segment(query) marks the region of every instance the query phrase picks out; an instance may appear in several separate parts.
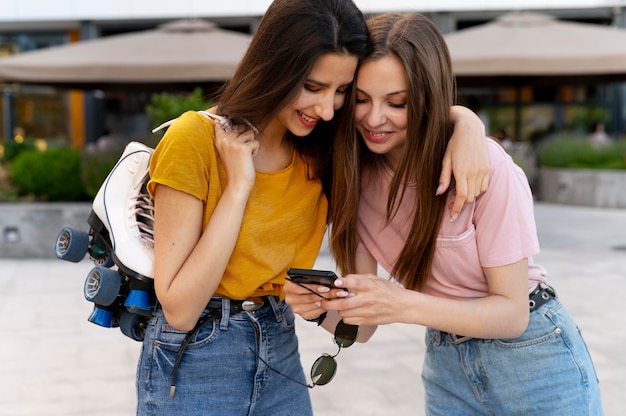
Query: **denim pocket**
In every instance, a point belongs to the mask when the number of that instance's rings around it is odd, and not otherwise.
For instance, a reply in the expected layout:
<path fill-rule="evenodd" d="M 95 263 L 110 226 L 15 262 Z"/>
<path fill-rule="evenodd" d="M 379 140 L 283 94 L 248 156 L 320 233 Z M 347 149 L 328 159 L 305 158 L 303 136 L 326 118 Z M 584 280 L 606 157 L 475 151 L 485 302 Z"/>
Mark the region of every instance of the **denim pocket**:
<path fill-rule="evenodd" d="M 290 306 L 284 302 L 279 302 L 278 307 L 282 316 L 282 326 L 284 330 L 290 331 L 294 329 L 296 320 L 293 312 Z"/>
<path fill-rule="evenodd" d="M 177 351 L 180 347 L 188 332 L 177 330 L 170 325 L 163 319 L 159 321 L 160 329 L 157 333 L 155 339 L 155 345 L 159 348 Z M 215 340 L 219 331 L 219 316 L 205 323 L 192 337 L 185 350 L 192 350 L 203 346 Z"/>
<path fill-rule="evenodd" d="M 560 336 L 562 329 L 558 323 L 554 318 L 562 308 L 561 304 L 557 300 L 552 300 L 539 310 L 530 313 L 528 326 L 524 333 L 519 337 L 514 339 L 494 339 L 493 344 L 508 348 L 521 348 L 540 344 L 556 338 Z"/>

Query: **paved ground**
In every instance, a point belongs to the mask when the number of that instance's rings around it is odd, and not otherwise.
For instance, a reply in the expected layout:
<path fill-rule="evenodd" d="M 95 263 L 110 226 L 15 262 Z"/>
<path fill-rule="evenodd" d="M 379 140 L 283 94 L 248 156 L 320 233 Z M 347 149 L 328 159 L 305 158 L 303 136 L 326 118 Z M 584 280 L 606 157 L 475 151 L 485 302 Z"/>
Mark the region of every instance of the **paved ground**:
<path fill-rule="evenodd" d="M 92 306 L 82 296 L 83 280 L 92 266 L 88 261 L 76 264 L 53 260 L 0 260 L 0 416 L 110 416 L 134 415 L 134 377 L 139 344 L 125 337 L 116 329 L 103 329 L 86 321 Z M 625 415 L 626 411 L 623 389 L 626 384 L 626 328 L 622 306 L 626 295 L 626 210 L 584 208 L 538 203 L 535 208 L 542 252 L 535 260 L 548 268 L 550 281 L 558 290 L 562 301 L 580 325 L 598 369 L 606 415 Z M 420 374 L 423 354 L 423 328 L 399 324 L 381 327 L 369 343 L 355 345 L 341 352 L 338 358 L 338 374 L 330 384 L 312 389 L 312 395 L 317 416 L 398 416 L 423 414 Z M 303 364 L 307 370 L 321 352 L 336 352 L 331 337 L 308 322 L 300 321 L 298 326 Z M 320 268 L 333 267 L 327 254 L 322 253 L 316 266 Z"/>

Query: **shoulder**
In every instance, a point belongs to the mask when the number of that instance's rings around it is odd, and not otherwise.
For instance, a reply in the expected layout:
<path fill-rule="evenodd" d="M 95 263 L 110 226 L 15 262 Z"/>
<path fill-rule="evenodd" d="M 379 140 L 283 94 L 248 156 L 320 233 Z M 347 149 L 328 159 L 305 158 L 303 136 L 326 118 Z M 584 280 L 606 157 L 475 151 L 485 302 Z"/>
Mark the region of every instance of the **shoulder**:
<path fill-rule="evenodd" d="M 490 182 L 494 176 L 505 174 L 502 172 L 509 172 L 518 176 L 526 176 L 524 172 L 513 159 L 509 153 L 495 140 L 491 138 L 486 138 L 487 142 L 490 165 Z"/>
<path fill-rule="evenodd" d="M 205 116 L 195 111 L 187 111 L 174 120 L 168 128 L 157 146 L 153 155 L 153 159 L 158 160 L 176 160 L 176 163 L 188 163 L 212 160 L 215 153 L 214 140 L 214 128 L 212 122 Z"/>
<path fill-rule="evenodd" d="M 159 145 L 162 143 L 175 142 L 179 145 L 185 147 L 190 146 L 200 148 L 213 147 L 214 135 L 214 125 L 207 117 L 195 111 L 187 111 L 174 120 L 165 133 Z"/>
<path fill-rule="evenodd" d="M 495 140 L 489 137 L 486 138 L 491 167 L 503 161 L 512 160 L 510 156 L 502 146 Z"/>
<path fill-rule="evenodd" d="M 212 136 L 214 135 L 214 125 L 208 117 L 197 111 L 189 110 L 180 115 L 172 124 L 168 129 L 168 131 L 182 129 L 186 130 L 191 129 L 204 130 Z"/>

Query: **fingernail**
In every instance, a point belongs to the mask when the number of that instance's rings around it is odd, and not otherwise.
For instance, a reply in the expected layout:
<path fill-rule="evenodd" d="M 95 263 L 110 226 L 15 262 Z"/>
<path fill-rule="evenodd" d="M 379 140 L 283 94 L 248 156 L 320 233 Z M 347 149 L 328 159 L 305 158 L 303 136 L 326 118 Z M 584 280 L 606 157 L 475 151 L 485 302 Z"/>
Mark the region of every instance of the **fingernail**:
<path fill-rule="evenodd" d="M 320 293 L 326 293 L 330 291 L 331 289 L 325 286 L 319 286 L 318 291 Z"/>
<path fill-rule="evenodd" d="M 342 282 L 341 278 L 336 278 L 338 279 L 334 280 L 334 286 L 339 287 L 343 286 L 343 280 Z"/>
<path fill-rule="evenodd" d="M 317 307 L 321 307 L 321 302 L 315 302 L 315 304 Z"/>
<path fill-rule="evenodd" d="M 440 195 L 443 190 L 443 184 L 440 184 L 437 189 L 435 195 L 438 196 Z"/>
<path fill-rule="evenodd" d="M 456 218 L 457 220 L 458 214 L 459 213 L 454 213 L 456 214 L 453 214 L 450 220 L 450 222 L 453 222 L 451 223 L 455 222 Z"/>

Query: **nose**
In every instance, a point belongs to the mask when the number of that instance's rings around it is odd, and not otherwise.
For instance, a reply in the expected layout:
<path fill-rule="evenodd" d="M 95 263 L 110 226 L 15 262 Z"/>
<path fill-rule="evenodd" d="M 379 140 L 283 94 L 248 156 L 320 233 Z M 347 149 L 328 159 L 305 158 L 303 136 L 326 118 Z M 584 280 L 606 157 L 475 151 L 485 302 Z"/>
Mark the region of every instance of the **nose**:
<path fill-rule="evenodd" d="M 324 94 L 315 106 L 315 110 L 318 116 L 325 121 L 329 121 L 334 117 L 335 105 L 335 98 L 333 94 Z"/>
<path fill-rule="evenodd" d="M 366 117 L 367 123 L 372 127 L 374 127 L 382 125 L 386 122 L 386 118 L 383 113 L 382 109 L 377 105 L 371 105 L 368 110 Z"/>

